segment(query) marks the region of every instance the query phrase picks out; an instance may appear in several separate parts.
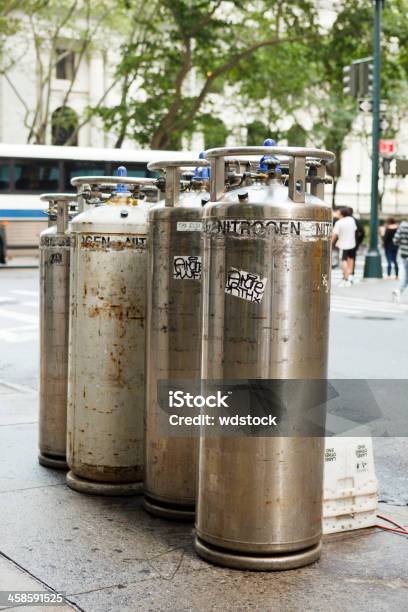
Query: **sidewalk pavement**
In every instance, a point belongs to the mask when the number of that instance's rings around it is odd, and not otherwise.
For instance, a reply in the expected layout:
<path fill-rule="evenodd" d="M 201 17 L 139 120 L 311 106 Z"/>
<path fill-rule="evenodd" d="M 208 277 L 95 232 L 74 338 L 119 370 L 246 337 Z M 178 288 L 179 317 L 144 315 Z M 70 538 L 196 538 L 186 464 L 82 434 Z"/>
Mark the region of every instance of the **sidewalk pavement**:
<path fill-rule="evenodd" d="M 388 302 L 391 304 L 393 303 L 392 294 L 393 290 L 398 288 L 400 284 L 400 280 L 390 279 L 386 277 L 380 279 L 359 279 L 352 286 L 346 287 L 340 287 L 334 282 L 332 286 L 332 294 L 352 298 L 363 298 L 371 300 Z M 401 303 L 408 305 L 408 290 L 407 294 L 402 296 Z"/>
<path fill-rule="evenodd" d="M 265 610 L 326 612 L 397 611 L 406 609 L 408 552 L 407 537 L 374 529 L 363 530 L 325 537 L 322 558 L 318 563 L 298 570 L 276 573 L 261 573 L 231 570 L 210 565 L 197 557 L 192 546 L 192 525 L 167 521 L 149 516 L 142 510 L 140 498 L 106 498 L 83 495 L 66 488 L 64 473 L 40 467 L 37 460 L 37 393 L 28 387 L 13 386 L 3 382 L 0 386 L 0 552 L 0 590 L 49 590 L 64 593 L 66 605 L 55 610 L 73 609 L 94 612 L 176 611 L 239 610 Z M 408 507 L 381 504 L 381 512 L 408 525 Z"/>
<path fill-rule="evenodd" d="M 6 264 L 0 264 L 0 271 L 3 269 L 29 269 L 38 268 L 39 264 L 39 256 L 18 256 L 12 257 L 8 256 Z"/>

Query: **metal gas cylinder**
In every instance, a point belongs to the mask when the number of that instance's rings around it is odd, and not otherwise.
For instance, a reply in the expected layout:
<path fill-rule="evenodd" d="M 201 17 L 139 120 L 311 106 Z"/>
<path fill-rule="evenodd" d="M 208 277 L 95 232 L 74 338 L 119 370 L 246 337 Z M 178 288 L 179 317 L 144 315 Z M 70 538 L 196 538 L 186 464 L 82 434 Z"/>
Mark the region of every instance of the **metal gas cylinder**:
<path fill-rule="evenodd" d="M 89 195 L 96 205 L 95 198 L 99 192 L 99 204 L 77 216 L 72 224 L 69 365 L 67 444 L 67 459 L 70 470 L 67 476 L 67 484 L 78 491 L 104 495 L 128 495 L 140 492 L 143 475 L 143 421 L 145 398 L 145 356 L 146 248 L 149 204 L 142 199 L 141 189 L 146 185 L 154 185 L 155 179 L 125 177 L 125 169 L 119 169 L 119 177 L 80 177 L 71 181 L 80 188 L 86 184 L 90 187 Z"/>
<path fill-rule="evenodd" d="M 76 194 L 60 193 L 62 194 L 43 194 L 40 199 L 48 203 L 49 227 L 40 234 L 40 366 L 39 445 L 39 463 L 44 466 L 59 469 L 67 469 L 66 456 L 66 434 L 68 355 L 69 274 L 70 262 L 70 238 L 68 230 L 70 207 L 76 199 Z"/>
<path fill-rule="evenodd" d="M 165 170 L 165 201 L 151 208 L 149 220 L 148 261 L 148 300 L 146 362 L 147 371 L 144 506 L 150 513 L 167 518 L 190 519 L 194 518 L 197 471 L 197 439 L 193 437 L 164 437 L 158 430 L 158 381 L 200 380 L 201 323 L 200 318 L 201 283 L 201 255 L 200 250 L 203 202 L 208 200 L 208 161 L 200 159 L 195 161 L 164 161 L 150 162 L 148 170 Z M 180 182 L 181 168 L 195 166 L 196 170 L 189 181 Z M 180 194 L 180 183 L 183 189 Z"/>
<path fill-rule="evenodd" d="M 332 210 L 323 200 L 326 164 L 334 160 L 334 155 L 327 151 L 290 147 L 244 147 L 211 149 L 204 156 L 211 161 L 211 201 L 205 208 L 203 222 L 203 285 L 202 378 L 207 380 L 288 379 L 325 379 L 327 374 Z M 234 568 L 266 570 L 278 570 L 298 567 L 317 560 L 320 556 L 324 437 L 266 437 L 206 435 L 200 439 L 198 492 L 195 547 L 198 554 L 209 561 Z M 248 174 L 249 184 L 225 192 L 224 157 L 263 154 L 258 172 Z M 284 181 L 281 168 L 287 170 Z"/>

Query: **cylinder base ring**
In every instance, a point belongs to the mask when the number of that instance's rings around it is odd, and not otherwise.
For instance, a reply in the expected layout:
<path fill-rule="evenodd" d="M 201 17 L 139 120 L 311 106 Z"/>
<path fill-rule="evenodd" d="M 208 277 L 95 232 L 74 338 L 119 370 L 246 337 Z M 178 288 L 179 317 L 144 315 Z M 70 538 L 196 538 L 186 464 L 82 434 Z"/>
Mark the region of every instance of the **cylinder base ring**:
<path fill-rule="evenodd" d="M 66 479 L 67 485 L 72 489 L 78 492 L 92 495 L 111 496 L 127 496 L 138 495 L 142 493 L 143 482 L 121 483 L 106 483 L 87 480 L 77 476 L 71 470 L 67 474 Z"/>
<path fill-rule="evenodd" d="M 39 452 L 38 459 L 39 463 L 43 466 L 49 468 L 61 470 L 68 470 L 69 468 L 65 458 L 61 457 L 61 458 L 54 456 L 50 456 Z"/>
<path fill-rule="evenodd" d="M 146 496 L 143 499 L 143 507 L 148 513 L 158 517 L 172 520 L 189 521 L 194 521 L 195 515 L 195 511 L 194 506 L 189 505 L 187 506 L 181 506 L 168 504 L 168 505 Z"/>
<path fill-rule="evenodd" d="M 261 571 L 278 571 L 294 569 L 310 564 L 318 560 L 321 554 L 321 542 L 309 548 L 302 550 L 290 553 L 252 555 L 239 552 L 233 552 L 223 549 L 215 547 L 195 536 L 194 546 L 197 554 L 205 560 L 215 564 L 235 569 Z"/>

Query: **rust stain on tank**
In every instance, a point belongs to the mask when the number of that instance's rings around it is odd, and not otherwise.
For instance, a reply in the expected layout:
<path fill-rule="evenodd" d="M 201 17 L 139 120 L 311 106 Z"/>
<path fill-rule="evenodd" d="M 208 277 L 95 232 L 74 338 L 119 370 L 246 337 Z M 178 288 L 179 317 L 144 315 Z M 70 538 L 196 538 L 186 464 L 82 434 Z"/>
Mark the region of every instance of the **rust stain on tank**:
<path fill-rule="evenodd" d="M 89 317 L 92 318 L 96 317 L 100 314 L 100 310 L 99 307 L 95 306 L 91 306 L 90 308 L 89 306 L 88 313 Z"/>
<path fill-rule="evenodd" d="M 93 305 L 88 307 L 88 316 L 91 318 L 101 317 L 111 319 L 122 320 L 132 318 L 126 315 L 128 315 L 127 309 L 123 305 L 119 304 L 111 304 L 106 302 L 100 305 Z"/>

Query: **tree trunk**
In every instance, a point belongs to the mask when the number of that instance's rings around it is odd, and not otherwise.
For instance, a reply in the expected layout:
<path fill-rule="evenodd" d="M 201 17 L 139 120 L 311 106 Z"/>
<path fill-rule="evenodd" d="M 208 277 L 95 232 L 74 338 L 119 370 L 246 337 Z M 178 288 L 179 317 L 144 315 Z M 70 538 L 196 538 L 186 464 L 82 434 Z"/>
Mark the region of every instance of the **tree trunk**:
<path fill-rule="evenodd" d="M 150 142 L 150 145 L 151 149 L 156 150 L 166 150 L 168 147 L 170 138 L 170 134 L 156 133 L 158 134 L 154 134 Z"/>
<path fill-rule="evenodd" d="M 126 135 L 126 128 L 123 124 L 122 126 L 117 139 L 115 143 L 114 148 L 121 148 Z"/>

